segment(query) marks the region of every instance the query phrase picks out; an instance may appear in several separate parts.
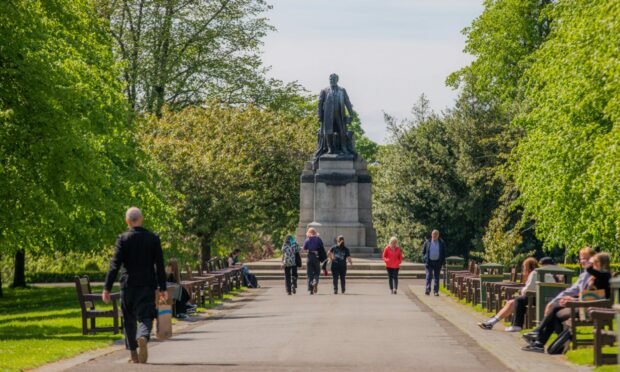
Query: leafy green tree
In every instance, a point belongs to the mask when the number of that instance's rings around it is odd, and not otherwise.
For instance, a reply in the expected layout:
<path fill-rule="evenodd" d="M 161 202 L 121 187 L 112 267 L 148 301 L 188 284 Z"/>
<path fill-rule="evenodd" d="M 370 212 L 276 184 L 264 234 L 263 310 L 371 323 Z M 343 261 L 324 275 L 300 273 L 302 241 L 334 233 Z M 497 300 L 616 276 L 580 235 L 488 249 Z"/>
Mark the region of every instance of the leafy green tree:
<path fill-rule="evenodd" d="M 484 12 L 473 21 L 471 25 L 463 30 L 467 38 L 465 51 L 476 58 L 472 63 L 449 76 L 446 83 L 454 87 L 464 87 L 475 94 L 466 94 L 471 98 L 475 98 L 479 105 L 487 105 L 490 109 L 506 115 L 511 115 L 521 110 L 519 98 L 522 94 L 520 79 L 524 72 L 532 63 L 531 53 L 543 43 L 549 33 L 551 21 L 548 15 L 548 9 L 553 0 L 484 0 Z"/>
<path fill-rule="evenodd" d="M 620 230 L 620 174 L 617 169 L 620 156 L 620 51 L 618 47 L 620 40 L 620 3 L 598 0 L 585 2 L 565 0 L 558 1 L 550 15 L 554 20 L 550 38 L 531 56 L 534 61 L 523 77 L 522 83 L 528 109 L 517 121 L 526 129 L 527 135 L 516 148 L 512 169 L 516 184 L 521 192 L 519 199 L 527 217 L 535 219 L 537 234 L 544 239 L 546 247 L 565 246 L 573 253 L 584 244 L 599 246 L 616 254 L 620 251 L 618 241 Z"/>
<path fill-rule="evenodd" d="M 447 80 L 448 84 L 461 89 L 456 106 L 447 113 L 447 120 L 451 121 L 452 134 L 458 147 L 457 171 L 468 187 L 472 228 L 476 233 L 472 241 L 473 249 L 483 251 L 482 255 L 486 260 L 507 263 L 507 257 L 514 257 L 515 252 L 528 252 L 541 246 L 530 228 L 521 235 L 521 228 L 532 225 L 532 221 L 521 221 L 522 209 L 512 205 L 518 192 L 505 166 L 512 150 L 526 132 L 513 124 L 513 118 L 523 110 L 523 88 L 520 83 L 524 73 L 532 63 L 532 53 L 544 43 L 550 31 L 552 23 L 549 11 L 553 2 L 545 0 L 485 0 L 483 13 L 463 32 L 468 37 L 465 51 L 477 57 L 470 65 L 452 74 Z"/>
<path fill-rule="evenodd" d="M 298 219 L 299 203 L 299 176 L 304 162 L 309 159 L 314 149 L 313 127 L 316 123 L 313 116 L 299 117 L 284 111 L 261 110 L 250 106 L 243 109 L 211 103 L 202 108 L 189 107 L 178 112 L 164 111 L 161 119 L 151 116 L 139 130 L 144 150 L 156 159 L 182 197 L 175 201 L 186 233 L 200 238 L 201 262 L 208 260 L 213 250 L 220 246 L 228 250 L 243 243 L 237 239 L 256 239 L 266 234 L 276 241 L 281 241 L 284 233 L 293 229 Z"/>
<path fill-rule="evenodd" d="M 24 251 L 41 252 L 76 250 L 97 250 L 112 243 L 115 235 L 123 226 L 122 210 L 131 204 L 138 204 L 154 215 L 165 214 L 166 208 L 159 198 L 148 186 L 153 181 L 143 167 L 133 146 L 124 99 L 105 26 L 97 16 L 91 3 L 87 0 L 63 1 L 41 0 L 35 1 L 11 0 L 0 3 L 0 246 L 3 254 L 16 254 L 14 285 L 24 286 Z"/>
<path fill-rule="evenodd" d="M 471 235 L 470 223 L 467 219 L 468 204 L 466 198 L 468 190 L 465 184 L 459 176 L 456 168 L 457 156 L 455 143 L 449 132 L 444 119 L 430 110 L 428 101 L 423 95 L 413 109 L 413 119 L 398 121 L 392 117 L 386 116 L 390 137 L 390 145 L 380 148 L 373 192 L 373 203 L 375 223 L 380 241 L 387 241 L 391 235 L 396 235 L 409 258 L 420 259 L 421 255 L 420 251 L 423 240 L 430 235 L 432 229 L 439 229 L 447 243 L 450 254 L 467 254 L 470 245 Z"/>
<path fill-rule="evenodd" d="M 355 139 L 355 148 L 358 154 L 365 160 L 370 164 L 376 163 L 379 145 L 375 142 L 370 139 L 366 136 L 361 124 L 361 121 L 358 114 L 354 111 L 352 115 L 352 120 L 347 129 L 354 133 L 353 134 Z"/>
<path fill-rule="evenodd" d="M 294 86 L 283 86 L 277 81 L 264 79 L 264 68 L 258 55 L 261 40 L 267 32 L 273 30 L 263 15 L 271 7 L 263 0 L 98 0 L 98 8 L 101 15 L 109 20 L 110 30 L 114 40 L 114 53 L 123 64 L 122 77 L 125 83 L 126 94 L 133 111 L 160 114 L 165 103 L 171 109 L 200 104 L 205 100 L 217 98 L 230 104 L 262 103 L 270 100 L 269 95 L 280 88 L 286 91 Z"/>

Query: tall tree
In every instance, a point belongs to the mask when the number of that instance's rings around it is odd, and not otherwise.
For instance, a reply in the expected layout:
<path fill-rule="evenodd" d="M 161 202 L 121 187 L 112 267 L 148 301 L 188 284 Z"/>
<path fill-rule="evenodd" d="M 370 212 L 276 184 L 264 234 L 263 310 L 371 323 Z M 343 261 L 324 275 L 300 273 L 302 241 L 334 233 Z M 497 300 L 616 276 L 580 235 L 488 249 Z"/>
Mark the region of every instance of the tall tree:
<path fill-rule="evenodd" d="M 463 31 L 467 38 L 465 51 L 476 57 L 471 64 L 452 74 L 448 79 L 448 84 L 461 89 L 456 106 L 448 112 L 449 120 L 454 122 L 452 135 L 458 147 L 458 172 L 468 186 L 473 226 L 477 233 L 472 242 L 473 248 L 487 252 L 485 259 L 495 261 L 499 258 L 504 264 L 507 257 L 515 257 L 515 253 L 529 251 L 540 246 L 531 229 L 524 227 L 533 225 L 531 221 L 520 221 L 522 209 L 513 205 L 518 194 L 512 178 L 505 170 L 505 165 L 512 150 L 525 133 L 523 129 L 513 124 L 513 119 L 524 109 L 521 79 L 533 61 L 531 54 L 542 45 L 548 36 L 552 23 L 549 11 L 553 1 L 545 0 L 490 0 L 484 2 L 484 12 Z"/>
<path fill-rule="evenodd" d="M 127 124 L 127 109 L 111 50 L 111 43 L 105 27 L 89 0 L 39 0 L 35 1 L 11 0 L 0 3 L 0 121 L 0 248 L 4 254 L 16 254 L 16 285 L 22 285 L 24 251 L 81 250 L 94 250 L 110 244 L 122 224 L 122 210 L 129 204 L 143 204 L 148 209 L 166 211 L 165 207 L 147 185 L 149 181 L 137 156 Z"/>
<path fill-rule="evenodd" d="M 189 107 L 178 112 L 164 111 L 161 119 L 151 116 L 144 124 L 140 131 L 144 149 L 157 160 L 182 196 L 176 203 L 186 232 L 200 238 L 202 263 L 210 258 L 214 244 L 218 242 L 230 249 L 236 238 L 250 231 L 268 234 L 278 241 L 286 231 L 294 228 L 298 218 L 299 198 L 299 171 L 311 155 L 315 141 L 313 137 L 314 116 L 298 117 L 282 111 L 259 110 L 250 106 L 244 109 L 212 103 L 203 108 Z"/>
<path fill-rule="evenodd" d="M 114 50 L 118 59 L 123 62 L 123 77 L 127 99 L 134 111 L 145 111 L 159 115 L 165 103 L 173 109 L 201 103 L 207 98 L 216 98 L 229 103 L 247 103 L 250 98 L 260 99 L 265 82 L 263 75 L 264 69 L 257 53 L 263 36 L 272 29 L 262 14 L 270 8 L 264 0 L 97 0 L 100 13 L 109 20 L 110 30 L 115 42 Z"/>
<path fill-rule="evenodd" d="M 618 46 L 620 42 L 620 3 L 601 0 L 582 1 L 565 0 L 557 2 L 551 14 L 554 20 L 552 31 L 547 41 L 532 55 L 534 62 L 522 79 L 528 110 L 516 121 L 526 129 L 528 135 L 519 144 L 515 152 L 513 174 L 521 194 L 519 200 L 527 216 L 536 220 L 536 231 L 544 240 L 547 247 L 564 246 L 574 253 L 583 245 L 592 244 L 619 255 L 618 237 L 620 233 L 620 176 L 617 168 L 620 157 L 620 52 Z"/>
<path fill-rule="evenodd" d="M 459 176 L 456 168 L 457 156 L 454 138 L 450 136 L 446 120 L 431 111 L 428 101 L 423 95 L 413 108 L 413 118 L 402 121 L 386 116 L 390 136 L 390 144 L 382 148 L 379 153 L 373 196 L 374 218 L 380 240 L 386 241 L 391 235 L 396 235 L 409 258 L 420 259 L 421 255 L 420 249 L 424 238 L 430 235 L 431 229 L 439 229 L 447 241 L 450 254 L 467 254 L 472 236 L 471 224 L 467 217 L 468 206 L 466 196 L 468 191 L 465 184 Z"/>

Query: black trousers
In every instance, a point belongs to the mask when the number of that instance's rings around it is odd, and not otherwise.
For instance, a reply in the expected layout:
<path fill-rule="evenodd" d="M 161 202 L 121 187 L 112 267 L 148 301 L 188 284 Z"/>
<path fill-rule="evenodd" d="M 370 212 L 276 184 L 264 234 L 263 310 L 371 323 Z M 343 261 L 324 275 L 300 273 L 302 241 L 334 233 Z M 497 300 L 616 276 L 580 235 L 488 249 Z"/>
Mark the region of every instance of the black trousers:
<path fill-rule="evenodd" d="M 137 338 L 144 337 L 149 340 L 152 328 L 153 321 L 157 316 L 157 312 L 155 302 L 155 289 L 151 287 L 129 287 L 121 289 L 121 308 L 124 319 L 125 340 L 126 348 L 130 350 L 136 350 L 138 346 L 137 343 Z"/>
<path fill-rule="evenodd" d="M 438 260 L 430 260 L 425 264 L 426 274 L 426 287 L 425 289 L 426 293 L 430 293 L 431 289 L 431 280 L 434 280 L 433 290 L 434 294 L 439 292 L 439 282 L 441 267 L 441 262 Z"/>
<path fill-rule="evenodd" d="M 293 288 L 297 288 L 297 281 L 298 275 L 297 270 L 297 266 L 286 266 L 285 269 L 285 284 L 287 293 L 291 293 Z"/>
<path fill-rule="evenodd" d="M 307 268 L 308 290 L 310 291 L 312 288 L 312 284 L 314 283 L 318 284 L 320 276 L 321 265 L 318 257 L 314 252 L 309 252 L 307 258 Z"/>
<path fill-rule="evenodd" d="M 341 289 L 342 293 L 345 293 L 346 283 L 346 275 L 347 269 L 346 264 L 342 265 L 336 264 L 332 264 L 331 268 L 333 280 L 334 291 L 337 292 L 338 290 L 338 281 L 340 281 Z"/>
<path fill-rule="evenodd" d="M 559 305 L 555 305 L 551 310 L 549 314 L 545 316 L 537 328 L 538 332 L 538 341 L 544 345 L 549 339 L 551 335 L 555 332 L 559 334 L 563 329 L 562 323 L 570 317 L 569 310 Z"/>
<path fill-rule="evenodd" d="M 396 289 L 398 289 L 398 276 L 399 268 L 387 268 L 389 284 L 389 286 L 391 290 Z"/>
<path fill-rule="evenodd" d="M 514 326 L 523 328 L 525 316 L 528 300 L 527 296 L 519 296 L 514 298 L 514 307 L 512 325 Z"/>

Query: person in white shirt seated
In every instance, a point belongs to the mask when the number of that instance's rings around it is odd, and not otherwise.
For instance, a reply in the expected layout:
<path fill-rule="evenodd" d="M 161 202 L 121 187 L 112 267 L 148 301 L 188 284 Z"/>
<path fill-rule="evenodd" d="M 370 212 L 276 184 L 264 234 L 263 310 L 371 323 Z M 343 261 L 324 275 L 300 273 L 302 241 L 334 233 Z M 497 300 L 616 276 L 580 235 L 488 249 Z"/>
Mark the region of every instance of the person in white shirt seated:
<path fill-rule="evenodd" d="M 509 317 L 514 314 L 511 326 L 504 329 L 508 332 L 517 332 L 522 330 L 528 300 L 526 294 L 529 291 L 535 291 L 536 287 L 536 276 L 535 269 L 540 265 L 535 258 L 529 257 L 522 263 L 522 269 L 523 277 L 527 279 L 524 286 L 520 291 L 520 295 L 506 302 L 505 306 L 494 316 L 484 322 L 478 324 L 482 329 L 491 330 L 496 323 Z M 554 261 L 550 257 L 546 257 L 540 260 L 541 266 L 553 265 Z M 550 274 L 545 274 L 545 282 L 556 282 L 555 278 Z"/>

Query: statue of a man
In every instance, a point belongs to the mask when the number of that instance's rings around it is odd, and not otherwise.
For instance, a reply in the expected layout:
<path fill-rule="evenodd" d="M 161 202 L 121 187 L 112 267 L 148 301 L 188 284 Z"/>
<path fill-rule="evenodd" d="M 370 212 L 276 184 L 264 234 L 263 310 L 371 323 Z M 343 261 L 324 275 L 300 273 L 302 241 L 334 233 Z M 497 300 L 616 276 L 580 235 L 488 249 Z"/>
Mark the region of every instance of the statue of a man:
<path fill-rule="evenodd" d="M 347 134 L 347 124 L 350 124 L 353 109 L 347 93 L 345 89 L 337 85 L 338 81 L 338 75 L 332 73 L 329 78 L 331 85 L 320 92 L 318 104 L 318 115 L 320 123 L 319 141 L 315 155 L 316 159 L 324 153 L 333 154 L 353 154 L 352 146 L 349 142 Z"/>

